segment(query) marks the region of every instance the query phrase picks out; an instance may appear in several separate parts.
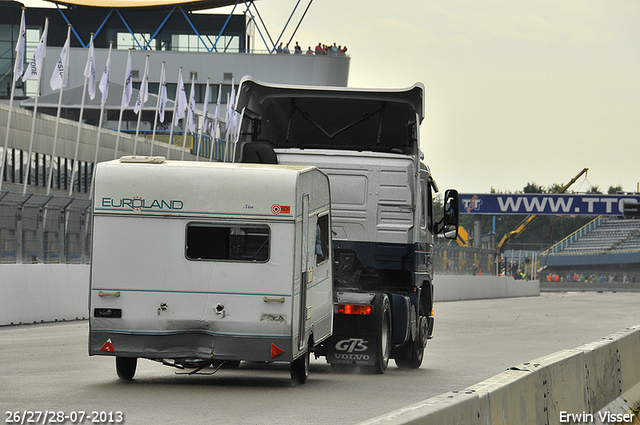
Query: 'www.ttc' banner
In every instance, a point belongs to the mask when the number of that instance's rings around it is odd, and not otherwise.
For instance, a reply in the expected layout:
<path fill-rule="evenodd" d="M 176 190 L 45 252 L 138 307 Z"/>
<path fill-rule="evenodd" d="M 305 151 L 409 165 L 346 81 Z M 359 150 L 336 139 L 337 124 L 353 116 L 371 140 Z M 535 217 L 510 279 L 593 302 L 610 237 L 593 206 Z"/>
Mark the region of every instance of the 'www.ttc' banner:
<path fill-rule="evenodd" d="M 548 215 L 603 215 L 620 216 L 624 214 L 624 204 L 640 204 L 640 196 L 634 195 L 564 194 L 460 194 L 460 214 L 488 214 L 492 215 L 507 214 L 520 214 L 527 215 L 531 214 Z"/>

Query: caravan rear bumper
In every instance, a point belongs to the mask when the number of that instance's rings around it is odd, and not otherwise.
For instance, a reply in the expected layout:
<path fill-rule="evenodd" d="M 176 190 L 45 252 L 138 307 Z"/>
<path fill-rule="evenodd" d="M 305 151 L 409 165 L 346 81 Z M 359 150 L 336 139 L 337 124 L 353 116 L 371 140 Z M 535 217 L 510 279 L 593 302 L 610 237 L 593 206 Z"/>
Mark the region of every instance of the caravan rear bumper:
<path fill-rule="evenodd" d="M 89 337 L 89 354 L 125 357 L 145 358 L 155 360 L 167 359 L 232 360 L 293 362 L 292 349 L 292 342 L 290 338 L 274 337 L 240 336 L 216 335 L 201 331 L 160 332 L 132 332 L 108 330 L 97 330 L 91 329 Z"/>

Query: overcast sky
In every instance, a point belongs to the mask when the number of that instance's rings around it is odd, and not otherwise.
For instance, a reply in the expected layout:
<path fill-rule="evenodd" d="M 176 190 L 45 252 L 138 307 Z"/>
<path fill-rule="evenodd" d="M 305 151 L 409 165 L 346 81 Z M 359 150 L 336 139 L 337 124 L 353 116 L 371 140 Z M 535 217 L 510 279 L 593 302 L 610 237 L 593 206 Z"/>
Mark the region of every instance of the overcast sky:
<path fill-rule="evenodd" d="M 580 179 L 571 189 L 585 191 L 593 184 L 605 191 L 611 186 L 622 185 L 624 190 L 635 191 L 640 180 L 640 0 L 531 1 L 509 0 L 407 0 L 400 2 L 376 0 L 362 1 L 314 0 L 294 39 L 305 49 L 318 43 L 346 45 L 351 58 L 349 87 L 408 87 L 419 81 L 426 86 L 425 115 L 421 132 L 421 145 L 425 158 L 441 188 L 455 187 L 461 192 L 485 193 L 492 188 L 502 191 L 518 191 L 531 181 L 543 186 L 567 182 L 585 167 L 590 168 L 586 179 Z M 280 33 L 297 0 L 263 0 L 257 2 L 258 9 L 274 38 Z M 285 41 L 291 36 L 298 19 L 294 18 L 285 33 Z M 301 0 L 298 17 L 309 2 Z"/>

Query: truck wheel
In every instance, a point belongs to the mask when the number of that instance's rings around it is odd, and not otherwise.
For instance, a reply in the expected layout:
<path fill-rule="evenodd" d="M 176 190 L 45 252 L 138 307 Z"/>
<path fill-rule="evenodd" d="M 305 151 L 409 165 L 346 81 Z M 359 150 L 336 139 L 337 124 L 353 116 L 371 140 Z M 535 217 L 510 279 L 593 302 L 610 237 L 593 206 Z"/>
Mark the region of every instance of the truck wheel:
<path fill-rule="evenodd" d="M 395 359 L 395 362 L 398 367 L 402 369 L 416 369 L 420 368 L 423 360 L 424 354 L 424 348 L 420 348 L 420 344 L 412 340 L 407 346 L 403 348 L 402 352 L 397 355 Z"/>
<path fill-rule="evenodd" d="M 290 371 L 292 380 L 297 383 L 304 384 L 307 380 L 309 376 L 310 362 L 310 353 L 311 345 L 308 344 L 307 347 L 306 352 L 291 363 L 291 367 Z"/>
<path fill-rule="evenodd" d="M 419 369 L 422 363 L 424 356 L 424 350 L 426 343 L 426 318 L 422 316 L 419 323 L 417 339 L 408 343 L 397 355 L 395 359 L 395 362 L 398 367 L 402 369 Z"/>
<path fill-rule="evenodd" d="M 132 380 L 135 374 L 136 370 L 137 362 L 137 358 L 123 357 L 116 357 L 116 371 L 119 378 L 123 380 Z"/>
<path fill-rule="evenodd" d="M 376 357 L 374 365 L 371 368 L 371 372 L 377 374 L 384 374 L 387 368 L 390 356 L 391 346 L 391 309 L 388 297 L 385 294 L 381 303 L 381 313 L 376 348 Z"/>

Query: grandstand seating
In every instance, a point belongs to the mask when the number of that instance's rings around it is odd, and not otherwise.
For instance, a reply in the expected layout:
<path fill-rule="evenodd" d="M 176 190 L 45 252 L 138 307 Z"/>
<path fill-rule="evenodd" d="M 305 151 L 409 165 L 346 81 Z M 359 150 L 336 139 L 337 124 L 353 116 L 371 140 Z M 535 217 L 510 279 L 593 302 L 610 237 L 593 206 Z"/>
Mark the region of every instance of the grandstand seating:
<path fill-rule="evenodd" d="M 556 251 L 556 253 L 574 255 L 605 253 L 613 253 L 636 252 L 640 251 L 640 219 L 601 218 L 598 223 L 580 236 L 565 242 L 563 248 Z"/>

